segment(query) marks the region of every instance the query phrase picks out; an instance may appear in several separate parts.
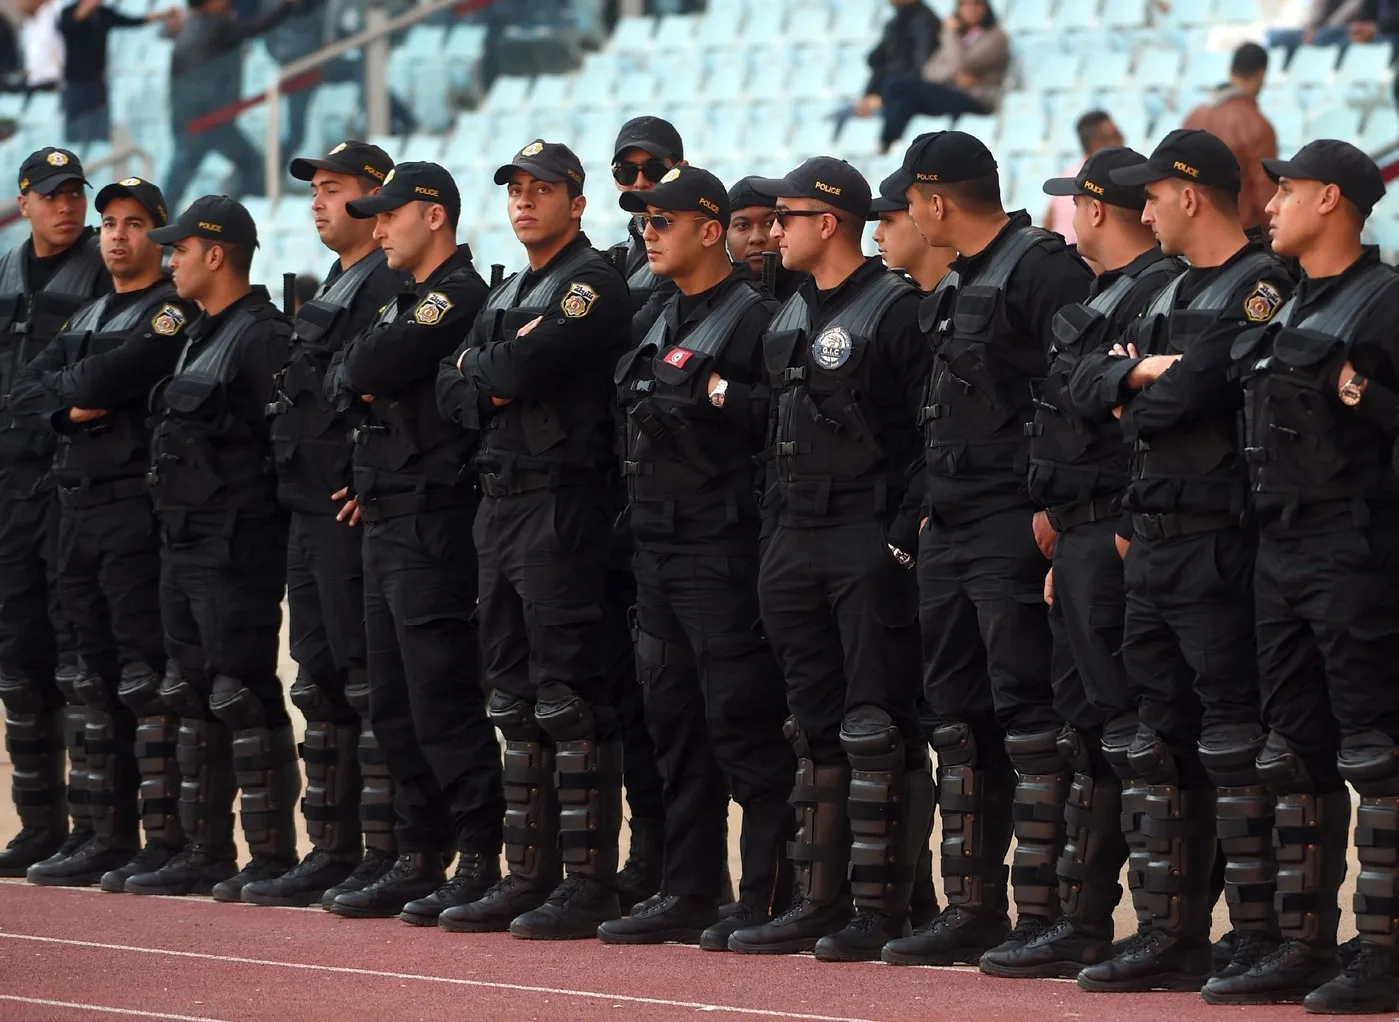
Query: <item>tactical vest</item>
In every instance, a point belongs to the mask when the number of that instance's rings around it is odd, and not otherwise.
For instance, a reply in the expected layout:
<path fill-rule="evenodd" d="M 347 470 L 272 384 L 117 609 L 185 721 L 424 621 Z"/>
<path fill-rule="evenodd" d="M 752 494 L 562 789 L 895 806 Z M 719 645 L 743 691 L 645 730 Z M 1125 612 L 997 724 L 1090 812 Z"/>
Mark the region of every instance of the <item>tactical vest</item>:
<path fill-rule="evenodd" d="M 777 411 L 775 435 L 763 458 L 774 460 L 785 509 L 799 515 L 845 514 L 857 506 L 874 514 L 884 511 L 891 503 L 886 491 L 885 454 L 876 435 L 877 420 L 869 402 L 875 368 L 869 353 L 882 317 L 897 299 L 917 289 L 893 273 L 880 273 L 840 309 L 815 338 L 811 338 L 811 311 L 801 292 L 793 296 L 778 312 L 764 338 L 764 354 Z"/>
<path fill-rule="evenodd" d="M 482 473 L 483 490 L 490 495 L 506 490 L 542 488 L 566 481 L 568 477 L 593 477 L 596 440 L 591 434 L 592 424 L 571 428 L 574 419 L 587 420 L 588 414 L 575 414 L 575 405 L 595 403 L 596 395 L 578 388 L 578 393 L 561 394 L 547 401 L 517 400 L 498 410 L 483 429 L 477 463 Z M 524 272 L 515 275 L 490 295 L 476 323 L 473 346 L 513 339 L 519 328 L 539 316 L 550 314 L 558 307 L 566 289 L 582 269 L 603 260 L 603 256 L 584 244 L 561 256 L 524 289 Z M 546 473 L 550 479 L 538 486 L 520 481 L 535 473 Z"/>
<path fill-rule="evenodd" d="M 1018 337 L 1007 321 L 1005 294 L 1007 283 L 1022 259 L 1039 246 L 1064 246 L 1060 236 L 1027 225 L 1007 233 L 969 279 L 962 281 L 958 272 L 949 272 L 920 307 L 920 326 L 932 338 L 935 360 L 920 421 L 924 428 L 929 472 L 946 476 L 1024 475 L 1028 450 L 1022 425 L 1033 416 L 1033 397 L 1046 373 L 1046 361 L 1039 336 Z"/>
<path fill-rule="evenodd" d="M 744 282 L 731 287 L 720 303 L 672 348 L 670 339 L 678 330 L 678 301 L 673 299 L 637 348 L 620 359 L 614 378 L 619 403 L 626 415 L 623 472 L 632 502 L 682 501 L 718 491 L 753 491 L 753 462 L 742 454 L 742 445 L 726 444 L 740 454 L 716 455 L 705 436 L 728 428 L 716 421 L 707 392 L 709 379 L 739 323 L 750 308 L 766 300 L 754 286 Z"/>
<path fill-rule="evenodd" d="M 29 290 L 25 272 L 27 243 L 17 246 L 0 258 L 0 472 L 20 462 L 38 463 L 47 469 L 55 449 L 52 433 L 38 434 L 18 427 L 9 408 L 9 395 L 19 370 L 41 352 L 80 306 L 90 302 L 105 270 L 95 231 L 81 236 L 44 287 L 35 293 Z"/>
<path fill-rule="evenodd" d="M 58 436 L 53 471 L 64 503 L 69 506 L 88 506 L 143 493 L 150 462 L 150 437 L 144 400 L 133 406 L 108 409 L 110 414 L 80 425 L 75 433 Z M 114 298 L 108 294 L 80 309 L 57 337 L 64 349 L 65 365 L 71 366 L 85 358 L 102 355 L 120 347 L 137 327 L 153 319 L 160 307 L 177 297 L 173 283 L 162 282 L 103 323 L 104 315 Z M 129 485 L 113 487 L 105 484 L 125 480 Z"/>
<path fill-rule="evenodd" d="M 191 353 L 194 342 L 188 340 L 172 375 L 153 390 L 152 405 L 157 417 L 152 438 L 152 466 L 148 478 L 159 510 L 261 507 L 269 502 L 274 475 L 265 443 L 249 421 L 232 413 L 228 391 L 238 372 L 242 337 L 263 327 L 266 320 L 245 302 L 209 337 L 199 342 L 199 351 Z"/>
<path fill-rule="evenodd" d="M 327 286 L 323 285 L 312 300 L 303 304 L 297 315 L 292 355 L 277 376 L 276 398 L 267 408 L 279 482 L 279 500 L 290 509 L 307 512 L 334 513 L 329 495 L 348 484 L 352 471 L 351 430 L 366 420 L 357 403 L 351 411 L 337 412 L 323 390 L 324 377 L 334 353 L 341 347 L 347 314 L 367 281 L 386 263 L 384 252 L 377 250 L 357 261 Z"/>
<path fill-rule="evenodd" d="M 1233 484 L 1239 481 L 1240 446 L 1235 416 L 1214 416 L 1208 419 L 1179 425 L 1164 436 L 1135 442 L 1135 478 Z M 1178 276 L 1159 293 L 1143 315 L 1150 332 L 1152 353 L 1170 354 L 1185 353 L 1202 333 L 1218 321 L 1219 314 L 1249 281 L 1283 274 L 1276 258 L 1264 250 L 1246 254 L 1218 274 L 1183 308 L 1175 308 L 1176 298 L 1185 276 Z M 1239 492 L 1231 512 L 1243 512 L 1243 492 Z"/>
<path fill-rule="evenodd" d="M 1081 503 L 1102 492 L 1120 496 L 1130 478 L 1130 446 L 1123 441 L 1120 426 L 1115 420 L 1087 421 L 1080 416 L 1068 394 L 1068 382 L 1080 357 L 1086 352 L 1099 350 L 1110 338 L 1104 335 L 1117 309 L 1135 290 L 1158 288 L 1182 271 L 1180 262 L 1163 254 L 1132 276 L 1122 274 L 1087 302 L 1068 305 L 1057 312 L 1052 326 L 1055 341 L 1051 350 L 1049 371 L 1038 396 L 1034 396 L 1035 420 L 1024 425 L 1024 434 L 1030 438 L 1031 491 L 1036 498 L 1050 504 Z"/>
<path fill-rule="evenodd" d="M 1267 328 L 1241 340 L 1234 354 L 1245 366 L 1247 441 L 1245 452 L 1253 489 L 1262 505 L 1282 506 L 1285 527 L 1297 507 L 1321 502 L 1351 500 L 1385 493 L 1392 498 L 1398 489 L 1391 466 L 1391 442 L 1337 398 L 1337 377 L 1352 348 L 1354 330 L 1399 281 L 1392 268 L 1378 263 L 1366 267 L 1332 292 L 1324 303 L 1299 318 L 1297 298 L 1290 298 Z"/>

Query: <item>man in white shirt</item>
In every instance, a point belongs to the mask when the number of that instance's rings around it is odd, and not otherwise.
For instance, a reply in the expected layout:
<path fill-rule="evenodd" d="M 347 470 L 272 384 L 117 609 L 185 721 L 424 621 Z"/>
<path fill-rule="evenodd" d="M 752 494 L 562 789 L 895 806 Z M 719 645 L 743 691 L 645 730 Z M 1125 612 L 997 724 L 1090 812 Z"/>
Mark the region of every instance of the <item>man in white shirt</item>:
<path fill-rule="evenodd" d="M 57 25 L 62 4 L 60 0 L 19 0 L 19 8 L 23 18 L 20 30 L 21 47 L 23 52 L 26 85 L 31 88 L 57 87 L 63 78 L 65 51 Z"/>

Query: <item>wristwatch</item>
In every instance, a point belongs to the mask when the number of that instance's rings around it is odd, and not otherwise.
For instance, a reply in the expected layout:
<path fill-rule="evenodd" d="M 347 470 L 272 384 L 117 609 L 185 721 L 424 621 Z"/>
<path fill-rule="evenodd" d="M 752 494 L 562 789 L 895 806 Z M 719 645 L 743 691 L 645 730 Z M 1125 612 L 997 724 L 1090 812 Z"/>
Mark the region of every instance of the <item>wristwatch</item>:
<path fill-rule="evenodd" d="M 718 408 L 724 407 L 726 394 L 728 386 L 728 381 L 721 378 L 712 391 L 709 396 L 710 403 L 713 407 Z"/>
<path fill-rule="evenodd" d="M 1356 407 L 1360 402 L 1368 383 L 1367 379 L 1357 371 L 1347 382 L 1340 387 L 1339 394 L 1342 403 L 1350 407 Z"/>

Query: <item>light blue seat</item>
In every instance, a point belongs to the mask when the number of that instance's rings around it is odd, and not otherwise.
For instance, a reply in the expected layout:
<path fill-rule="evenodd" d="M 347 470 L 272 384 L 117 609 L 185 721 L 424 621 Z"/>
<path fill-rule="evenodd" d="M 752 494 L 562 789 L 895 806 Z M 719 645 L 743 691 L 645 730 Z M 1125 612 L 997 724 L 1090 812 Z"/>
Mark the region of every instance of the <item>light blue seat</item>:
<path fill-rule="evenodd" d="M 838 153 L 848 159 L 868 156 L 877 152 L 881 141 L 880 137 L 883 127 L 881 119 L 874 117 L 867 118 L 850 118 L 844 125 L 835 143 Z M 815 138 L 798 139 L 798 144 L 816 142 Z"/>
<path fill-rule="evenodd" d="M 704 48 L 723 49 L 731 48 L 739 37 L 745 13 L 743 7 L 739 5 L 716 7 L 712 2 L 706 11 L 700 16 L 693 42 Z"/>
<path fill-rule="evenodd" d="M 1092 32 L 1097 30 L 1099 22 L 1096 0 L 1069 0 L 1069 2 L 1061 2 L 1053 18 L 1052 24 L 1055 31 L 1065 31 Z M 1020 8 L 1018 2 L 1015 9 Z"/>
<path fill-rule="evenodd" d="M 618 20 L 608 46 L 615 52 L 638 51 L 650 51 L 654 34 L 656 30 L 656 21 L 649 17 L 626 17 Z"/>
<path fill-rule="evenodd" d="M 1061 53 L 1048 54 L 1043 58 L 1024 66 L 1023 73 L 1026 91 L 1060 91 L 1071 90 L 1079 87 L 1079 71 L 1081 59 L 1077 54 Z"/>
<path fill-rule="evenodd" d="M 886 10 L 885 6 L 865 0 L 843 0 L 836 8 L 830 31 L 832 37 L 840 40 L 854 42 L 867 46 L 872 43 L 878 33 L 881 22 L 880 16 Z"/>
<path fill-rule="evenodd" d="M 1232 56 L 1229 52 L 1200 50 L 1187 52 L 1184 80 L 1188 86 L 1194 87 L 1215 88 L 1227 82 Z M 1274 66 L 1270 60 L 1270 74 Z"/>
<path fill-rule="evenodd" d="M 705 93 L 707 98 L 717 101 L 734 101 L 745 95 L 749 71 L 749 67 L 746 50 L 728 50 L 716 53 L 710 65 L 706 80 Z"/>
<path fill-rule="evenodd" d="M 1304 45 L 1297 48 L 1286 70 L 1287 80 L 1295 85 L 1324 85 L 1330 82 L 1338 61 L 1340 50 L 1339 46 L 1324 46 Z"/>
<path fill-rule="evenodd" d="M 1374 153 L 1399 143 L 1399 114 L 1391 106 L 1382 106 L 1374 109 L 1368 115 L 1357 145 L 1368 153 Z"/>
<path fill-rule="evenodd" d="M 1116 89 L 1121 87 L 1128 81 L 1130 73 L 1131 54 L 1126 52 L 1100 52 L 1084 60 L 1080 77 L 1080 83 L 1083 87 L 1101 89 Z"/>
<path fill-rule="evenodd" d="M 825 44 L 831 40 L 831 8 L 821 0 L 806 0 L 803 2 L 789 5 L 787 11 L 787 23 L 786 38 L 789 44 L 818 43 Z"/>
<path fill-rule="evenodd" d="M 1042 112 L 1031 113 L 1022 112 L 1013 114 L 1001 114 L 997 151 L 1012 154 L 1036 153 L 1040 151 L 1044 142 L 1048 123 Z"/>
<path fill-rule="evenodd" d="M 997 117 L 990 115 L 960 115 L 954 121 L 955 129 L 972 135 L 993 149 L 998 133 L 998 126 Z"/>
<path fill-rule="evenodd" d="M 1149 50 L 1139 55 L 1131 80 L 1138 88 L 1167 90 L 1175 87 L 1182 77 L 1182 54 L 1174 50 Z"/>
<path fill-rule="evenodd" d="M 653 96 L 660 103 L 690 103 L 700 96 L 704 80 L 704 67 L 695 54 L 675 54 L 673 59 L 659 70 Z"/>
<path fill-rule="evenodd" d="M 1100 21 L 1104 28 L 1118 30 L 1139 29 L 1148 24 L 1150 9 L 1150 0 L 1105 0 Z"/>
<path fill-rule="evenodd" d="M 651 48 L 658 53 L 688 52 L 694 49 L 700 26 L 700 16 L 691 14 L 673 14 L 661 16 L 657 29 L 651 41 Z"/>
<path fill-rule="evenodd" d="M 535 78 L 533 87 L 528 96 L 527 105 L 532 111 L 555 109 L 572 103 L 576 95 L 576 80 L 573 76 L 565 74 L 542 74 Z"/>
<path fill-rule="evenodd" d="M 447 34 L 443 46 L 443 56 L 472 59 L 479 58 L 484 51 L 488 28 L 486 24 L 461 21 L 453 26 Z"/>
<path fill-rule="evenodd" d="M 1360 136 L 1364 111 L 1357 107 L 1328 105 L 1312 107 L 1305 112 L 1305 137 L 1310 138 L 1333 138 L 1343 140 L 1354 140 Z"/>
<path fill-rule="evenodd" d="M 1392 262 L 1399 253 L 1399 220 L 1387 218 L 1379 219 L 1372 217 L 1368 225 L 1375 243 L 1379 246 L 1383 255 Z"/>
<path fill-rule="evenodd" d="M 1212 24 L 1217 20 L 1216 15 L 1217 0 L 1172 0 L 1163 16 L 1162 25 L 1171 27 L 1204 26 Z M 1226 0 L 1226 5 L 1231 2 L 1237 2 L 1237 0 Z"/>
<path fill-rule="evenodd" d="M 785 27 L 785 10 L 781 4 L 765 0 L 761 0 L 757 3 L 749 5 L 744 25 L 744 36 L 751 40 L 755 40 L 766 49 L 777 42 Z"/>
<path fill-rule="evenodd" d="M 401 46 L 408 52 L 420 57 L 430 57 L 435 58 L 441 55 L 446 48 L 448 33 L 447 26 L 421 23 L 409 28 Z"/>
<path fill-rule="evenodd" d="M 1056 26 L 1052 17 L 1053 9 L 1052 0 L 1015 0 L 1004 13 L 1002 21 L 1008 33 L 1013 35 L 1018 32 L 1039 31 L 1047 31 Z M 1069 0 L 1070 7 L 1081 2 L 1084 6 L 1094 6 L 1090 0 Z"/>
<path fill-rule="evenodd" d="M 444 146 L 443 136 L 418 132 L 410 136 L 401 144 L 399 162 L 441 162 Z"/>
<path fill-rule="evenodd" d="M 483 108 L 492 111 L 516 110 L 525 106 L 532 79 L 527 77 L 502 75 L 493 81 L 483 104 Z"/>

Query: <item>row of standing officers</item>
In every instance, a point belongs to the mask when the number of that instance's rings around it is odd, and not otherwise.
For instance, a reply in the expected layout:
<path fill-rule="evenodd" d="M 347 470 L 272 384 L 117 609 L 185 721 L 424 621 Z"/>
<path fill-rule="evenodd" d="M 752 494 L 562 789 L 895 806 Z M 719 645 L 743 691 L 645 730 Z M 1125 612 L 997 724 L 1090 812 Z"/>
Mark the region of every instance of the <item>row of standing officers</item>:
<path fill-rule="evenodd" d="M 33 238 L 0 261 L 5 320 L 0 515 L 0 690 L 23 830 L 0 857 L 0 869 L 41 882 L 289 905 L 536 939 L 696 940 L 706 949 L 912 964 L 977 963 L 994 976 L 1075 976 L 1086 990 L 1199 989 L 1213 1003 L 1301 1000 L 1317 1011 L 1391 1010 L 1399 1000 L 1399 699 L 1384 673 L 1399 653 L 1395 587 L 1396 275 L 1360 244 L 1360 227 L 1385 188 L 1374 164 L 1348 144 L 1323 140 L 1265 168 L 1275 181 L 1270 245 L 1238 227 L 1239 164 L 1213 135 L 1173 131 L 1150 156 L 1109 148 L 1045 191 L 1073 196 L 1079 252 L 1002 207 L 995 159 L 974 137 L 952 131 L 920 136 L 876 195 L 848 163 L 816 157 L 780 179 L 746 179 L 732 190 L 684 160 L 672 126 L 642 117 L 622 128 L 613 173 L 633 223 L 631 245 L 605 257 L 582 234 L 584 169 L 565 146 L 535 140 L 495 173 L 528 266 L 488 286 L 454 239 L 461 202 L 450 174 L 352 141 L 290 170 L 311 183 L 317 231 L 340 259 L 292 325 L 248 279 L 257 228 L 237 202 L 206 196 L 170 222 L 158 189 L 133 177 L 100 190 L 101 234 L 82 229 L 84 179 L 72 153 L 40 149 L 19 171 Z M 296 859 L 297 750 L 275 668 L 283 586 L 289 599 L 310 854 Z M 1351 810 L 1346 781 L 1358 789 L 1356 943 L 1335 946 Z M 744 808 L 737 897 L 723 866 L 728 796 Z M 1139 931 L 1114 943 L 1112 917 L 1125 864 Z M 759 283 L 750 264 L 769 224 L 784 272 Z M 618 873 L 623 775 L 633 804 L 633 861 Z M 938 806 L 945 908 L 935 898 L 927 836 Z M 860 252 L 868 219 L 888 259 L 909 264 L 900 275 Z M 1222 888 L 1233 929 L 1212 946 L 1210 912 Z M 252 860 L 234 862 L 234 793 Z"/>

